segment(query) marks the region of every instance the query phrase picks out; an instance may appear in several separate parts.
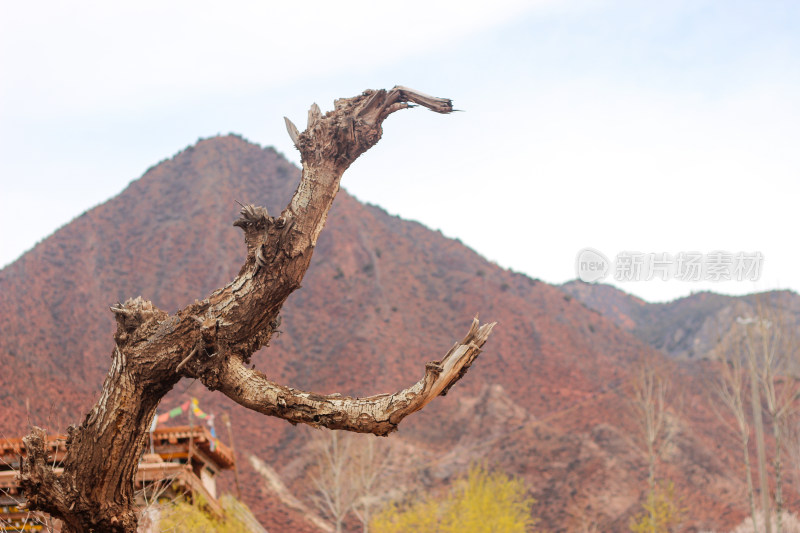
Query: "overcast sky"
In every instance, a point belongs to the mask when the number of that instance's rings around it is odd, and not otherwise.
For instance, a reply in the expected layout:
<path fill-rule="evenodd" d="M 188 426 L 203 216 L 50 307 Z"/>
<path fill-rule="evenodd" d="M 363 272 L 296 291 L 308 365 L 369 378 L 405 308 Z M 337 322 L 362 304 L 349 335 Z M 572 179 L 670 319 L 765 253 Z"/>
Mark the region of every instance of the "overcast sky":
<path fill-rule="evenodd" d="M 113 196 L 152 165 L 204 137 L 233 132 L 299 160 L 282 123 L 284 114 L 301 126 L 312 101 L 327 111 L 335 98 L 400 84 L 452 100 L 464 112 L 445 117 L 417 109 L 394 114 L 385 125 L 385 138 L 346 172 L 342 185 L 358 198 L 457 238 L 498 264 L 556 284 L 575 278 L 577 252 L 591 246 L 612 260 L 620 253 L 761 252 L 761 280 L 721 282 L 662 280 L 619 282 L 620 288 L 654 302 L 708 289 L 735 294 L 774 288 L 800 289 L 800 244 L 797 239 L 800 161 L 800 3 L 792 1 L 530 1 L 282 2 L 131 1 L 0 2 L 0 265 L 6 265 L 72 218 Z"/>

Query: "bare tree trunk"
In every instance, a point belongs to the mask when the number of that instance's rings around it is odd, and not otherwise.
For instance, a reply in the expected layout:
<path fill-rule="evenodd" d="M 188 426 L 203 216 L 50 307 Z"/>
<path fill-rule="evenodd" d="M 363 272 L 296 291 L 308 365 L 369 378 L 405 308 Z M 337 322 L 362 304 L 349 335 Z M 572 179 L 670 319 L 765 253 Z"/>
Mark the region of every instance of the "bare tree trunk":
<path fill-rule="evenodd" d="M 313 477 L 316 492 L 313 499 L 314 503 L 323 514 L 329 517 L 334 526 L 335 533 L 342 533 L 345 516 L 350 513 L 356 498 L 352 476 L 351 442 L 335 431 L 333 431 L 317 440 L 317 469 Z"/>
<path fill-rule="evenodd" d="M 781 533 L 782 527 L 783 500 L 782 491 L 782 443 L 783 437 L 778 421 L 773 421 L 773 431 L 776 442 L 775 458 L 773 464 L 775 472 L 776 487 L 775 492 L 776 520 L 776 533 Z"/>
<path fill-rule="evenodd" d="M 668 384 L 666 380 L 656 368 L 656 363 L 652 360 L 646 360 L 641 363 L 638 376 L 634 386 L 632 404 L 642 430 L 648 458 L 648 499 L 652 498 L 655 502 L 656 489 L 656 463 L 661 451 L 667 440 L 664 430 L 665 408 L 665 401 Z M 656 518 L 654 514 L 654 506 L 648 505 L 649 522 L 654 533 L 655 531 Z"/>
<path fill-rule="evenodd" d="M 749 455 L 748 443 L 749 439 L 745 439 L 743 442 L 743 447 L 744 463 L 746 474 L 746 478 L 748 497 L 748 502 L 753 523 L 754 533 L 758 533 L 756 517 L 756 510 L 754 488 L 752 477 L 751 465 Z"/>
<path fill-rule="evenodd" d="M 721 360 L 721 378 L 716 387 L 716 391 L 721 400 L 732 412 L 736 421 L 736 426 L 742 447 L 744 469 L 747 487 L 748 503 L 754 529 L 754 533 L 758 533 L 754 489 L 749 452 L 750 429 L 745 412 L 744 401 L 744 380 L 740 353 L 734 353 L 731 358 L 722 353 Z"/>
<path fill-rule="evenodd" d="M 766 465 L 766 458 L 760 389 L 755 360 L 749 360 L 751 384 L 751 404 L 753 415 L 757 449 L 757 455 L 761 493 L 761 497 L 762 513 L 765 517 L 765 529 L 766 533 L 771 533 L 771 510 Z"/>
<path fill-rule="evenodd" d="M 788 375 L 781 380 L 781 373 L 788 374 L 790 354 L 794 353 L 796 346 L 794 335 L 794 328 L 787 328 L 783 314 L 776 309 L 770 309 L 760 300 L 757 304 L 758 316 L 756 323 L 759 346 L 751 335 L 747 335 L 748 352 L 752 354 L 753 361 L 759 355 L 761 360 L 760 379 L 771 420 L 776 449 L 773 464 L 775 481 L 776 533 L 781 533 L 783 508 L 783 464 L 782 457 L 787 419 L 796 409 L 797 392 L 795 379 Z"/>
<path fill-rule="evenodd" d="M 244 206 L 235 225 L 243 229 L 248 255 L 235 280 L 170 316 L 140 297 L 112 307 L 117 323 L 116 344 L 100 398 L 80 426 L 69 426 L 63 475 L 56 475 L 47 461 L 45 431 L 35 427 L 24 440 L 27 454 L 21 473 L 21 483 L 31 509 L 42 510 L 64 521 L 66 533 L 103 532 L 134 533 L 138 522 L 133 504 L 133 481 L 152 418 L 160 401 L 182 377 L 198 378 L 209 390 L 219 390 L 247 408 L 296 423 L 384 435 L 396 429 L 401 420 L 451 388 L 479 354 L 494 324 L 479 325 L 476 319 L 465 338 L 441 360 L 427 364 L 424 377 L 414 385 L 395 394 L 361 398 L 303 392 L 270 382 L 263 373 L 245 366 L 254 352 L 267 344 L 280 321 L 279 312 L 287 297 L 300 286 L 345 169 L 382 137 L 381 122 L 395 111 L 419 105 L 440 113 L 452 112 L 451 101 L 432 97 L 401 87 L 390 90 L 367 91 L 356 97 L 335 101 L 335 109 L 323 115 L 315 104 L 310 108 L 307 129 L 301 134 L 287 118 L 287 129 L 302 156 L 303 176 L 288 206 L 275 218 L 264 207 Z"/>
<path fill-rule="evenodd" d="M 316 491 L 309 497 L 319 511 L 333 523 L 335 532 L 340 533 L 346 516 L 351 513 L 362 523 L 362 533 L 368 533 L 372 509 L 378 499 L 375 493 L 378 489 L 378 478 L 386 471 L 389 453 L 377 455 L 375 437 L 363 434 L 363 440 L 352 434 L 343 434 L 333 431 L 313 436 L 313 445 L 316 458 L 316 468 L 311 475 Z"/>
<path fill-rule="evenodd" d="M 375 438 L 365 437 L 366 441 L 362 441 L 355 454 L 355 472 L 356 500 L 353 507 L 353 512 L 362 524 L 362 533 L 369 533 L 369 527 L 372 516 L 372 510 L 378 501 L 379 481 L 381 474 L 385 472 L 390 460 L 391 451 L 387 449 L 381 453 L 377 452 Z"/>

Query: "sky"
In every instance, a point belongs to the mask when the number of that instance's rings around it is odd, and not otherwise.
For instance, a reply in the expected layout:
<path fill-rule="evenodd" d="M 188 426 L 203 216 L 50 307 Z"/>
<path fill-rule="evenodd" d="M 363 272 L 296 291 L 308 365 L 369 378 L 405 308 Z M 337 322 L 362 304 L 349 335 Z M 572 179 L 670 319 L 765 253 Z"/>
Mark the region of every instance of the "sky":
<path fill-rule="evenodd" d="M 6 265 L 72 219 L 120 192 L 149 167 L 203 138 L 231 132 L 278 151 L 297 164 L 300 159 L 285 130 L 284 115 L 301 127 L 312 101 L 329 110 L 335 98 L 357 95 L 363 90 L 403 85 L 452 100 L 461 113 L 444 116 L 417 109 L 393 114 L 384 125 L 384 138 L 345 173 L 342 185 L 357 198 L 456 238 L 496 264 L 554 284 L 579 276 L 578 254 L 589 247 L 605 257 L 606 281 L 649 301 L 666 301 L 706 289 L 733 295 L 780 288 L 800 290 L 800 244 L 796 238 L 800 169 L 800 2 L 683 0 L 655 2 L 585 0 L 346 2 L 148 1 L 0 2 L 0 266 Z M 663 276 L 647 275 L 649 253 L 672 266 Z M 694 276 L 681 269 L 690 253 L 704 265 Z M 744 257 L 754 258 L 746 275 L 731 268 Z"/>

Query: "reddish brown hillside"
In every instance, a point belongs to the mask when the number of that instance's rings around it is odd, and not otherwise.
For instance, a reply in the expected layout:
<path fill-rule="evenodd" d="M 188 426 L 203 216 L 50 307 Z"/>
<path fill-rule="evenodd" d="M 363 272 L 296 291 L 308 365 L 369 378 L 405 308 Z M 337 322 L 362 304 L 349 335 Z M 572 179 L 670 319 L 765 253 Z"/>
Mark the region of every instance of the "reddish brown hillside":
<path fill-rule="evenodd" d="M 792 291 L 780 290 L 741 296 L 730 296 L 708 292 L 699 292 L 665 303 L 648 303 L 611 285 L 586 283 L 576 280 L 561 285 L 562 290 L 599 312 L 649 345 L 671 356 L 686 359 L 697 359 L 709 357 L 723 335 L 736 324 L 736 319 L 758 316 L 760 305 L 780 313 L 782 320 L 796 329 L 800 327 L 800 296 Z"/>
<path fill-rule="evenodd" d="M 403 424 L 397 436 L 412 459 L 428 460 L 424 475 L 401 481 L 437 485 L 477 458 L 524 477 L 538 501 L 536 512 L 551 531 L 571 531 L 582 518 L 597 522 L 603 532 L 624 529 L 644 486 L 644 458 L 625 404 L 631 367 L 653 349 L 557 288 L 496 267 L 467 248 L 420 225 L 393 217 L 342 192 L 334 207 L 303 286 L 289 299 L 283 314 L 282 335 L 253 361 L 274 380 L 296 387 L 358 395 L 392 391 L 419 379 L 426 361 L 438 359 L 465 330 L 474 313 L 499 322 L 483 356 L 452 392 Z M 80 421 L 102 381 L 113 345 L 110 304 L 139 294 L 170 312 L 226 283 L 238 269 L 245 253 L 240 233 L 231 224 L 239 209 L 235 200 L 263 205 L 278 213 L 293 192 L 300 172 L 273 151 L 230 136 L 205 140 L 153 168 L 116 197 L 75 219 L 0 273 L 0 389 L 4 403 L 0 429 L 8 435 L 25 431 L 27 397 L 32 421 L 55 430 Z M 671 413 L 679 439 L 664 469 L 687 496 L 694 526 L 730 525 L 741 517 L 744 499 L 731 496 L 739 487 L 734 440 L 719 437 L 719 424 L 703 403 L 703 386 L 685 374 L 684 408 Z M 256 415 L 185 381 L 173 392 L 170 402 L 195 394 L 207 412 L 231 409 L 240 455 L 254 453 L 271 464 L 298 493 L 308 434 L 283 422 Z M 295 512 L 280 508 L 276 495 L 268 493 L 243 459 L 245 498 L 270 531 L 311 531 Z"/>

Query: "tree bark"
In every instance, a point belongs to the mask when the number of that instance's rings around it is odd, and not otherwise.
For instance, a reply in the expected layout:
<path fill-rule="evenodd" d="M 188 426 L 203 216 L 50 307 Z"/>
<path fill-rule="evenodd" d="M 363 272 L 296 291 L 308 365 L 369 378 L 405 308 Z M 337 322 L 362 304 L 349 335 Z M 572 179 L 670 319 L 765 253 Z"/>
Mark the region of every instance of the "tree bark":
<path fill-rule="evenodd" d="M 393 112 L 418 105 L 440 113 L 452 112 L 451 100 L 436 98 L 399 86 L 390 90 L 366 91 L 360 96 L 335 101 L 334 110 L 323 115 L 315 104 L 309 109 L 307 129 L 302 133 L 287 119 L 287 129 L 302 156 L 302 179 L 288 206 L 275 218 L 265 208 L 245 205 L 235 225 L 243 229 L 248 255 L 235 280 L 170 316 L 140 297 L 111 307 L 117 321 L 116 344 L 100 398 L 80 426 L 69 426 L 63 473 L 58 476 L 47 463 L 44 429 L 34 428 L 24 441 L 28 453 L 19 477 L 30 508 L 46 512 L 64 521 L 66 532 L 82 533 L 92 531 L 135 533 L 138 521 L 133 503 L 133 482 L 149 427 L 160 401 L 182 377 L 198 378 L 209 390 L 218 390 L 247 408 L 296 423 L 382 435 L 393 432 L 402 419 L 449 390 L 479 354 L 494 325 L 474 322 L 465 338 L 438 361 L 428 363 L 422 380 L 397 394 L 357 398 L 301 392 L 269 381 L 262 373 L 245 367 L 254 352 L 269 342 L 280 321 L 279 312 L 287 297 L 300 285 L 346 168 L 381 138 L 383 121 Z"/>

